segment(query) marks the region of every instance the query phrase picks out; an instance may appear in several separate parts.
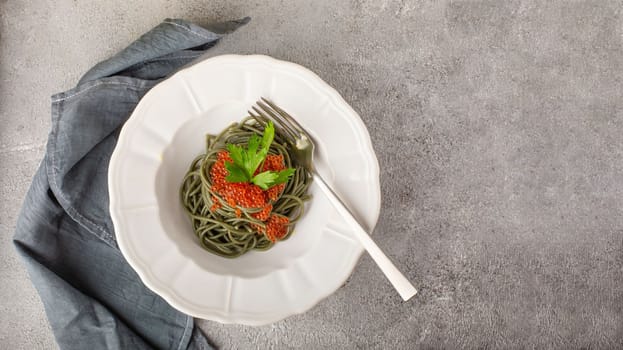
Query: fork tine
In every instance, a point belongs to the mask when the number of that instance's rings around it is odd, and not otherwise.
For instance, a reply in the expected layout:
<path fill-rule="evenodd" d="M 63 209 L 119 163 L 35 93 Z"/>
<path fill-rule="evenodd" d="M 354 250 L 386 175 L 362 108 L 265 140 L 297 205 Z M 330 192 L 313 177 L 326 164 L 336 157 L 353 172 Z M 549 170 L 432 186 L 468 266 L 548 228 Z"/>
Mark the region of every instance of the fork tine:
<path fill-rule="evenodd" d="M 277 106 L 269 100 L 263 97 L 261 97 L 262 102 L 263 101 L 281 116 L 286 120 L 288 121 L 290 125 L 297 129 L 301 133 L 305 133 L 304 128 L 290 115 L 285 111 L 279 107 Z"/>
<path fill-rule="evenodd" d="M 272 119 L 267 117 L 266 114 L 255 113 L 251 111 L 248 111 L 249 115 L 254 118 L 264 127 L 266 127 L 268 123 L 272 121 Z M 273 123 L 276 130 L 279 130 L 279 132 L 289 138 L 292 136 L 290 135 L 286 135 L 286 133 L 280 125 L 276 123 Z"/>
<path fill-rule="evenodd" d="M 248 111 L 249 115 L 254 118 L 264 127 L 268 126 L 267 125 L 271 120 L 264 115 L 262 114 L 256 114 L 250 111 Z M 278 130 L 280 134 L 284 135 L 286 137 L 286 141 L 292 137 L 288 135 L 287 135 L 284 130 L 280 126 L 280 125 L 275 124 L 274 126 L 276 130 Z"/>
<path fill-rule="evenodd" d="M 254 114 L 253 112 L 249 111 L 248 110 L 249 115 L 258 121 L 262 126 L 266 126 L 268 124 L 269 120 L 264 117 L 265 116 Z"/>
<path fill-rule="evenodd" d="M 275 121 L 276 127 L 277 127 L 281 130 L 284 135 L 293 141 L 297 138 L 296 133 L 286 124 L 276 118 L 275 117 L 271 112 L 270 116 L 266 111 L 261 110 L 254 106 L 252 106 L 252 109 L 263 118 L 268 120 L 272 120 Z"/>
<path fill-rule="evenodd" d="M 299 137 L 303 130 L 300 130 L 286 119 L 277 111 L 268 106 L 261 101 L 257 101 L 257 105 L 265 112 L 270 115 L 271 118 L 276 121 L 284 127 L 288 129 L 295 137 Z"/>
<path fill-rule="evenodd" d="M 293 138 L 299 138 L 299 131 L 292 127 L 292 125 L 285 120 L 277 113 L 269 108 L 258 100 L 257 104 L 259 107 L 259 109 L 254 106 L 253 109 L 257 112 L 262 114 L 266 117 L 273 120 L 285 130 L 288 131 Z"/>

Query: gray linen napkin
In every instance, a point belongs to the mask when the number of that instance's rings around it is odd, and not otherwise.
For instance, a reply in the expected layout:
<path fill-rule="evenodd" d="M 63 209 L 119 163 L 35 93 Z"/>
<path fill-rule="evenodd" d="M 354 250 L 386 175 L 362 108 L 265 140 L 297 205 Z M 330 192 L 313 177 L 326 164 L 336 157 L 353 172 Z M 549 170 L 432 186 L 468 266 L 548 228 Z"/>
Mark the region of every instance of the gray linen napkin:
<path fill-rule="evenodd" d="M 202 54 L 224 35 L 247 23 L 249 18 L 212 25 L 209 30 L 184 21 L 167 19 L 112 58 L 98 64 L 85 74 L 75 88 L 52 96 L 52 129 L 49 136 L 46 153 L 25 199 L 17 224 L 14 243 L 42 300 L 56 340 L 61 349 L 210 349 L 207 340 L 195 326 L 192 318 L 174 309 L 143 285 L 136 273 L 129 266 L 118 249 L 108 209 L 107 171 L 110 156 L 115 146 L 121 127 L 144 94 L 164 78 Z"/>

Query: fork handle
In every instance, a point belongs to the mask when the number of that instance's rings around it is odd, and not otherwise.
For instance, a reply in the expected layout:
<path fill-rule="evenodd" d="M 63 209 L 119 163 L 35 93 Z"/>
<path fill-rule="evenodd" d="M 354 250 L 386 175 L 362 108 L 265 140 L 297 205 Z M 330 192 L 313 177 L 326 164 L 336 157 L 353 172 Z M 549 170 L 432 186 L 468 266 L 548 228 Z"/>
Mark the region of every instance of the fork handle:
<path fill-rule="evenodd" d="M 324 180 L 321 176 L 314 172 L 313 177 L 314 182 L 318 185 L 341 216 L 345 218 L 350 227 L 352 227 L 355 236 L 382 271 L 400 295 L 404 301 L 408 300 L 417 293 L 416 289 L 381 250 L 371 238 L 344 203 L 339 198 Z"/>

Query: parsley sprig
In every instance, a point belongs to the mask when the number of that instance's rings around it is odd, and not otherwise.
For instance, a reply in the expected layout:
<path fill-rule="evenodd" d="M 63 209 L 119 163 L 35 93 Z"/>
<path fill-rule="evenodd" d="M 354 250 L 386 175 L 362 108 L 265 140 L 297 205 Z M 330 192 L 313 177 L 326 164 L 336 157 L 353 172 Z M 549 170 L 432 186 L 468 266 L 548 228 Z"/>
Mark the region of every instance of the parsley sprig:
<path fill-rule="evenodd" d="M 233 183 L 246 182 L 250 182 L 265 190 L 276 185 L 287 182 L 290 176 L 295 172 L 295 168 L 289 168 L 279 171 L 265 171 L 254 175 L 259 166 L 261 165 L 268 154 L 270 146 L 273 142 L 275 131 L 273 123 L 269 122 L 266 126 L 262 138 L 255 134 L 251 136 L 246 149 L 238 145 L 228 144 L 227 147 L 233 162 L 225 162 L 225 166 L 229 173 L 225 180 Z"/>

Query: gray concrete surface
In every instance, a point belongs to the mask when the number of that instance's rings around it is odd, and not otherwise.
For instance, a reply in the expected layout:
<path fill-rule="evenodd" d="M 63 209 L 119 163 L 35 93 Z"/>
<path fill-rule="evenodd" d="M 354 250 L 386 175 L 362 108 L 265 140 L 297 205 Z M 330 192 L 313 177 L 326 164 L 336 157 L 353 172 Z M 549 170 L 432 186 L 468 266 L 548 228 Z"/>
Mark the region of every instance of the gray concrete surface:
<path fill-rule="evenodd" d="M 380 246 L 421 290 L 419 296 L 403 304 L 368 256 L 363 257 L 346 285 L 310 311 L 269 326 L 255 328 L 202 322 L 201 326 L 217 346 L 227 349 L 268 348 L 342 349 L 473 348 L 577 348 L 606 349 L 623 348 L 623 24 L 621 1 L 331 1 L 120 1 L 0 1 L 0 349 L 52 349 L 56 347 L 39 300 L 10 243 L 18 208 L 42 155 L 49 126 L 49 95 L 70 88 L 89 67 L 116 52 L 167 16 L 202 22 L 252 16 L 250 25 L 223 41 L 210 53 L 261 53 L 304 64 L 340 91 L 362 117 L 370 131 L 382 169 L 383 208 L 375 236 Z"/>

